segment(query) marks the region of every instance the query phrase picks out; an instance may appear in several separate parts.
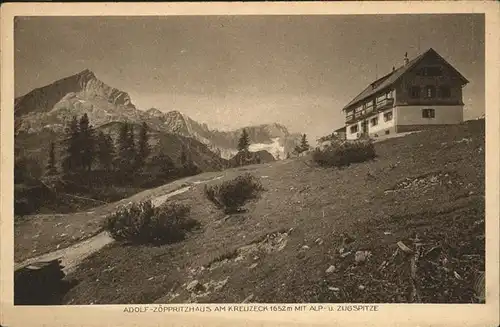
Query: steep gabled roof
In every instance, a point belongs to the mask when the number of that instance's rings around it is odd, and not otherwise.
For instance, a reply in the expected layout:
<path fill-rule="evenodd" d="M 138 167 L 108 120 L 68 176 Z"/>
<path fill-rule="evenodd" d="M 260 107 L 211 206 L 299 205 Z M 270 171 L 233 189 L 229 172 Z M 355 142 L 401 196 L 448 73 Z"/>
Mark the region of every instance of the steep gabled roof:
<path fill-rule="evenodd" d="M 411 60 L 407 64 L 402 66 L 388 74 L 378 79 L 371 83 L 359 94 L 352 100 L 342 109 L 343 111 L 350 107 L 375 94 L 382 91 L 387 88 L 395 84 L 403 75 L 414 67 L 425 57 L 430 54 L 436 55 L 436 56 L 455 71 L 462 80 L 464 84 L 468 84 L 468 80 L 462 75 L 451 65 L 434 50 L 435 49 L 430 48 L 430 49 Z"/>

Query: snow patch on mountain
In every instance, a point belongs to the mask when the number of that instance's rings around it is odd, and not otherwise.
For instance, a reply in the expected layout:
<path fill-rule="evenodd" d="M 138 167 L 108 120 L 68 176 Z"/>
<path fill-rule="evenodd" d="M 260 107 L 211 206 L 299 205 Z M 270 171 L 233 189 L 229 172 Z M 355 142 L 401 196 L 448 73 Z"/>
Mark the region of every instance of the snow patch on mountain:
<path fill-rule="evenodd" d="M 216 152 L 221 156 L 221 158 L 228 160 L 235 156 L 238 152 L 237 150 L 233 149 L 217 149 L 221 151 Z"/>
<path fill-rule="evenodd" d="M 280 137 L 276 137 L 271 139 L 272 143 L 256 143 L 250 144 L 249 149 L 249 151 L 254 152 L 262 151 L 263 150 L 268 152 L 272 154 L 275 159 L 284 159 L 285 157 L 285 150 L 284 146 L 280 144 Z"/>
<path fill-rule="evenodd" d="M 86 113 L 92 125 L 96 128 L 115 122 L 127 122 L 137 124 L 147 123 L 151 131 L 178 135 L 194 139 L 205 145 L 213 152 L 226 159 L 234 157 L 237 153 L 237 145 L 244 128 L 249 136 L 251 152 L 265 151 L 270 153 L 276 158 L 284 158 L 286 153 L 292 150 L 298 139 L 295 135 L 290 134 L 285 126 L 278 123 L 270 123 L 244 127 L 229 131 L 211 130 L 206 123 L 199 123 L 177 110 L 166 111 L 156 108 L 152 108 L 143 111 L 135 107 L 127 93 L 114 88 L 101 81 L 89 70 L 84 70 L 78 74 L 62 79 L 51 84 L 35 90 L 15 100 L 16 122 L 16 134 L 22 132 L 37 133 L 43 130 L 53 130 L 57 132 L 63 132 L 64 126 L 74 117 L 80 117 Z"/>

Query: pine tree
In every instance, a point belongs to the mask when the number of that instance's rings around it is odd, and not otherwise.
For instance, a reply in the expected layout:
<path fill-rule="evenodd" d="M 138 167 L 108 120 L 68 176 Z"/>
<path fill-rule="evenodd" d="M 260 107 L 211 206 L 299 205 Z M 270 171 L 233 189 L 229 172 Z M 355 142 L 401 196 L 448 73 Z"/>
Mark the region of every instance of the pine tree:
<path fill-rule="evenodd" d="M 149 140 L 148 129 L 148 125 L 144 122 L 141 126 L 139 136 L 137 154 L 136 163 L 136 167 L 137 169 L 141 169 L 143 168 L 146 161 L 146 159 L 149 155 L 150 153 L 150 149 L 148 141 Z"/>
<path fill-rule="evenodd" d="M 80 133 L 78 121 L 77 117 L 74 115 L 66 130 L 66 134 L 65 147 L 66 145 L 65 154 L 65 158 L 63 159 L 62 166 L 63 170 L 66 174 L 78 171 L 82 167 L 80 139 Z"/>
<path fill-rule="evenodd" d="M 309 146 L 307 139 L 306 134 L 303 134 L 301 140 L 300 148 L 301 152 L 303 152 L 309 150 L 310 147 Z"/>
<path fill-rule="evenodd" d="M 95 137 L 93 128 L 90 124 L 89 119 L 86 113 L 81 117 L 79 124 L 80 133 L 79 134 L 80 149 L 82 168 L 88 171 L 90 171 L 95 158 Z"/>
<path fill-rule="evenodd" d="M 55 158 L 55 146 L 54 142 L 51 142 L 50 145 L 49 152 L 49 156 L 48 163 L 46 169 L 46 174 L 49 175 L 55 175 L 57 172 Z"/>
<path fill-rule="evenodd" d="M 125 161 L 128 138 L 128 124 L 124 123 L 120 125 L 117 141 L 116 139 L 117 156 L 115 160 L 115 167 L 117 167 L 120 172 L 126 170 L 125 167 L 127 162 L 126 159 Z"/>
<path fill-rule="evenodd" d="M 117 161 L 116 165 L 121 173 L 127 174 L 132 172 L 134 167 L 134 162 L 136 158 L 135 151 L 134 139 L 133 128 L 130 124 L 125 123 L 120 126 L 119 134 L 117 142 L 118 154 Z"/>
<path fill-rule="evenodd" d="M 238 142 L 238 146 L 237 147 L 238 151 L 243 151 L 247 152 L 250 144 L 249 137 L 248 133 L 247 133 L 246 129 L 243 129 L 242 133 Z"/>
<path fill-rule="evenodd" d="M 128 156 L 130 159 L 130 163 L 132 168 L 136 168 L 137 155 L 135 137 L 134 127 L 133 124 L 129 124 L 128 129 Z"/>
<path fill-rule="evenodd" d="M 112 171 L 113 161 L 115 154 L 114 144 L 110 135 L 105 134 L 101 131 L 98 135 L 97 140 L 97 147 L 96 152 L 97 158 L 102 169 L 106 171 Z"/>
<path fill-rule="evenodd" d="M 152 164 L 157 168 L 159 172 L 161 177 L 165 178 L 174 176 L 176 172 L 176 167 L 172 159 L 168 156 L 162 151 L 159 154 L 153 158 L 152 159 Z"/>
<path fill-rule="evenodd" d="M 106 136 L 105 134 L 105 141 L 106 149 L 108 150 L 107 157 L 106 162 L 105 160 L 106 165 L 109 169 L 110 170 L 114 170 L 113 163 L 116 156 L 116 151 L 114 142 L 111 136 L 107 134 Z"/>
<path fill-rule="evenodd" d="M 187 165 L 188 157 L 187 159 L 187 155 L 184 145 L 181 149 L 181 151 L 179 159 L 181 166 L 184 167 Z"/>
<path fill-rule="evenodd" d="M 185 146 L 183 146 L 181 150 L 180 158 L 179 162 L 180 160 L 181 167 L 183 174 L 188 176 L 196 174 L 200 172 L 199 168 L 198 167 L 194 162 L 192 158 L 190 153 L 187 150 Z"/>

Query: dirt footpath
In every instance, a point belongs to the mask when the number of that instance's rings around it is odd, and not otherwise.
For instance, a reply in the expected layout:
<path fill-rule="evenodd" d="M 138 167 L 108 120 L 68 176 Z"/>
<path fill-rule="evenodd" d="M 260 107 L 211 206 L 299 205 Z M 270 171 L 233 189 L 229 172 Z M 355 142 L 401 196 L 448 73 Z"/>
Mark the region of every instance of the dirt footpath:
<path fill-rule="evenodd" d="M 222 178 L 222 172 L 212 172 L 186 178 L 152 189 L 142 192 L 117 202 L 97 207 L 90 211 L 67 214 L 35 215 L 23 217 L 15 222 L 14 231 L 15 235 L 14 244 L 14 252 L 16 266 L 27 264 L 37 261 L 43 261 L 58 258 L 64 258 L 65 265 L 73 266 L 73 261 L 77 262 L 110 243 L 110 236 L 102 232 L 102 223 L 106 216 L 114 212 L 118 209 L 131 203 L 150 200 L 156 205 L 160 205 L 171 197 L 189 190 L 191 184 L 198 184 L 208 182 L 216 178 Z"/>

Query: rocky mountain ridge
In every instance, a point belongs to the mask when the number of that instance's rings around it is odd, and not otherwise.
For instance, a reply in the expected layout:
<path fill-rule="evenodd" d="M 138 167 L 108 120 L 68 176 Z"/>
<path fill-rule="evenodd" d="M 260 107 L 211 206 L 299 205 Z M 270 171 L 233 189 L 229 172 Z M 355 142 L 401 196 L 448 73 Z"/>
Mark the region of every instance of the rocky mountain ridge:
<path fill-rule="evenodd" d="M 187 116 L 176 110 L 165 112 L 155 108 L 144 111 L 136 108 L 128 94 L 110 86 L 99 80 L 92 71 L 86 69 L 81 72 L 32 91 L 25 95 L 15 99 L 16 134 L 21 132 L 29 134 L 38 133 L 47 130 L 62 134 L 65 124 L 74 116 L 80 116 L 87 113 L 92 124 L 97 127 L 114 122 L 125 122 L 140 123 L 145 122 L 155 131 L 174 134 L 194 139 L 204 144 L 222 157 L 228 159 L 236 154 L 238 140 L 242 132 L 243 128 L 231 131 L 224 131 L 212 130 L 205 124 L 199 123 Z M 276 157 L 284 157 L 286 152 L 290 152 L 298 141 L 299 135 L 289 133 L 286 127 L 280 124 L 275 123 L 245 127 L 255 151 L 265 150 L 271 153 Z"/>

